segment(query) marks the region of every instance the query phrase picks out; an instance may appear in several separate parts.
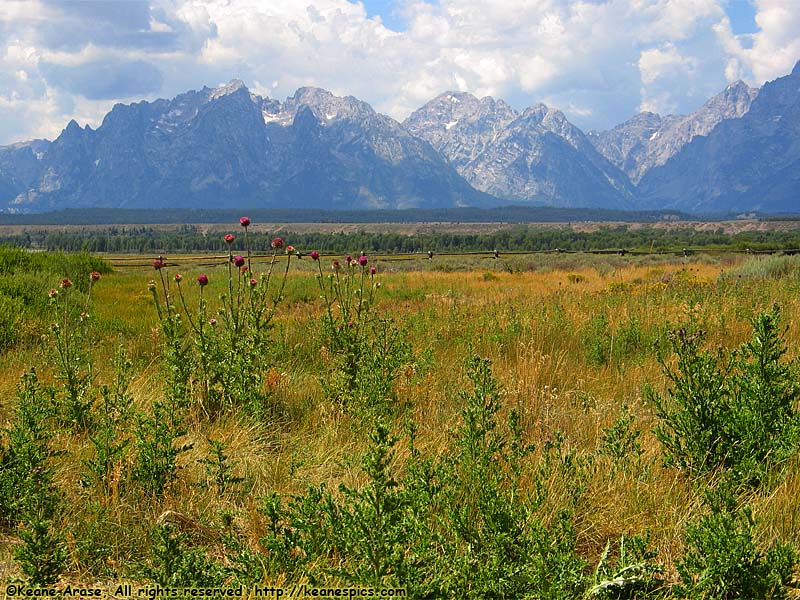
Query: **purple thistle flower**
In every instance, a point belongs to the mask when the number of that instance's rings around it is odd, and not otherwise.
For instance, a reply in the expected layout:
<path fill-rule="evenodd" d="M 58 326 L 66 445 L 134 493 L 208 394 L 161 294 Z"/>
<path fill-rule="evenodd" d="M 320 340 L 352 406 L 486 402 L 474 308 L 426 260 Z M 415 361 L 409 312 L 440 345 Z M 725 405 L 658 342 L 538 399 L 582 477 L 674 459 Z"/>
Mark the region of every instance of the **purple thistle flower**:
<path fill-rule="evenodd" d="M 251 223 L 251 222 L 250 218 L 245 216 L 246 217 L 241 217 L 239 221 L 241 226 L 247 228 Z"/>
<path fill-rule="evenodd" d="M 224 240 L 227 244 L 231 244 L 234 242 L 235 238 L 232 234 L 229 233 L 224 236 Z"/>
<path fill-rule="evenodd" d="M 315 261 L 318 261 L 320 257 L 320 255 L 318 251 L 315 250 L 310 253 L 310 257 Z"/>
<path fill-rule="evenodd" d="M 363 255 L 359 257 L 358 261 L 359 265 L 363 267 L 367 265 L 368 261 L 367 257 L 364 255 Z"/>
<path fill-rule="evenodd" d="M 160 270 L 162 268 L 166 266 L 166 262 L 162 257 L 158 257 L 160 258 L 155 259 L 152 264 L 154 269 L 156 270 Z"/>
<path fill-rule="evenodd" d="M 242 267 L 245 263 L 245 258 L 239 255 L 238 255 L 233 258 L 234 265 L 238 267 Z"/>
<path fill-rule="evenodd" d="M 279 249 L 283 247 L 284 246 L 284 242 L 282 238 L 278 237 L 277 237 L 272 240 L 271 245 L 272 249 Z"/>
<path fill-rule="evenodd" d="M 175 281 L 179 284 L 182 280 L 182 276 L 180 273 L 176 273 L 174 277 Z"/>
<path fill-rule="evenodd" d="M 371 266 L 369 270 L 371 276 L 373 276 L 375 275 L 377 271 L 376 267 L 372 266 Z"/>
<path fill-rule="evenodd" d="M 93 283 L 97 281 L 101 278 L 101 274 L 97 271 L 92 271 L 90 274 L 90 279 Z"/>
<path fill-rule="evenodd" d="M 197 279 L 199 285 L 202 287 L 206 286 L 209 282 L 209 277 L 205 274 L 200 274 Z"/>

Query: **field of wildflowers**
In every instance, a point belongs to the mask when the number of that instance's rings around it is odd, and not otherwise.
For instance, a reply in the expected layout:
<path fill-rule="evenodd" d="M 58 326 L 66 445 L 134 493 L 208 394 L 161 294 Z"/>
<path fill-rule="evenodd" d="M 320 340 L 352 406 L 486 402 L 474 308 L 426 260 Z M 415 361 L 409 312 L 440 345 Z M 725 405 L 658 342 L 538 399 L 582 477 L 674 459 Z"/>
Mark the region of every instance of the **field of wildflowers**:
<path fill-rule="evenodd" d="M 412 598 L 781 598 L 792 597 L 800 555 L 798 364 L 800 288 L 798 257 L 558 257 L 431 261 L 414 268 L 379 261 L 355 248 L 350 256 L 323 256 L 313 248 L 294 249 L 289 239 L 273 238 L 270 256 L 256 258 L 249 245 L 250 219 L 244 218 L 222 238 L 230 258 L 224 266 L 178 265 L 168 257 L 156 257 L 150 270 L 111 271 L 101 260 L 79 255 L 32 256 L 12 248 L 0 248 L 0 399 L 0 563 L 4 580 L 40 586 L 123 580 L 173 586 L 331 585 L 404 588 Z"/>

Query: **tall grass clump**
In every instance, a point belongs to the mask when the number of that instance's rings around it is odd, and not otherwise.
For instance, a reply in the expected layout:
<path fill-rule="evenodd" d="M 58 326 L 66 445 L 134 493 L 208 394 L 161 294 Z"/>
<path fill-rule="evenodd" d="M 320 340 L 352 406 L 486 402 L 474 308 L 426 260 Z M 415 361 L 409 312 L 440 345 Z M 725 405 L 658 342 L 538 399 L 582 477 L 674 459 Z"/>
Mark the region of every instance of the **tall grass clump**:
<path fill-rule="evenodd" d="M 23 319 L 24 303 L 20 298 L 9 296 L 5 294 L 0 294 L 0 353 L 14 346 L 19 340 L 19 332 Z"/>

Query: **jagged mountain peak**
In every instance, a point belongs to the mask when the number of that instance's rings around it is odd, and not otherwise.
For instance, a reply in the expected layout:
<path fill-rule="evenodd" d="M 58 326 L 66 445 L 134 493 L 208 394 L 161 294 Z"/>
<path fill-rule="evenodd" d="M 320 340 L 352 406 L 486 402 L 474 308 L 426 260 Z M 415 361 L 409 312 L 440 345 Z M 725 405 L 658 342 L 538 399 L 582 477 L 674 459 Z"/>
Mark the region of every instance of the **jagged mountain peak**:
<path fill-rule="evenodd" d="M 75 119 L 71 119 L 63 131 L 65 133 L 72 133 L 76 132 L 83 131 L 83 128 L 79 125 Z"/>
<path fill-rule="evenodd" d="M 458 170 L 463 168 L 480 154 L 497 134 L 519 115 L 505 102 L 488 96 L 481 99 L 467 92 L 449 91 L 439 95 L 412 113 L 403 123 L 407 130 L 431 143 L 436 150 Z"/>
<path fill-rule="evenodd" d="M 565 140 L 576 149 L 586 154 L 592 154 L 596 152 L 584 133 L 567 119 L 566 115 L 561 110 L 548 106 L 543 103 L 538 103 L 523 112 L 520 119 L 525 121 L 553 134 L 557 135 Z"/>
<path fill-rule="evenodd" d="M 532 117 L 537 118 L 540 120 L 544 118 L 550 111 L 550 109 L 545 103 L 538 102 L 524 110 L 521 116 L 526 117 Z"/>
<path fill-rule="evenodd" d="M 428 105 L 444 104 L 449 103 L 457 107 L 462 103 L 468 109 L 477 105 L 503 105 L 508 106 L 503 99 L 497 99 L 492 96 L 485 96 L 479 97 L 469 92 L 463 91 L 457 91 L 449 90 L 437 96 L 425 104 Z"/>
<path fill-rule="evenodd" d="M 643 202 L 661 207 L 677 207 L 693 211 L 720 211 L 743 212 L 757 210 L 768 212 L 797 212 L 800 186 L 800 146 L 796 143 L 800 136 L 800 91 L 797 80 L 799 73 L 793 73 L 763 85 L 744 114 L 720 121 L 707 135 L 695 137 L 666 162 L 648 171 L 639 183 L 640 198 Z M 747 89 L 745 97 L 756 90 Z M 714 99 L 706 105 L 713 105 Z"/>
<path fill-rule="evenodd" d="M 467 100 L 478 100 L 478 98 L 469 92 L 448 90 L 433 98 L 430 103 L 450 101 L 448 102 L 458 103 Z"/>
<path fill-rule="evenodd" d="M 724 91 L 727 92 L 727 91 L 750 90 L 751 88 L 743 81 L 739 79 L 732 82 L 727 85 Z"/>
<path fill-rule="evenodd" d="M 750 87 L 740 79 L 728 85 L 723 91 L 709 99 L 704 105 L 689 117 L 698 115 L 709 112 L 713 112 L 712 119 L 718 116 L 725 118 L 735 118 L 740 116 L 749 110 L 750 105 L 758 93 L 758 89 Z"/>
<path fill-rule="evenodd" d="M 446 91 L 429 101 L 409 117 L 405 122 L 412 123 L 417 119 L 413 115 L 421 116 L 427 113 L 435 113 L 441 115 L 449 115 L 476 119 L 487 112 L 498 111 L 505 113 L 516 114 L 505 101 L 488 96 L 480 98 L 468 92 L 458 91 Z"/>
<path fill-rule="evenodd" d="M 88 125 L 81 127 L 75 119 L 71 119 L 59 135 L 54 141 L 54 143 L 71 143 L 75 140 L 81 140 L 94 133 L 94 130 Z"/>
<path fill-rule="evenodd" d="M 286 100 L 292 100 L 300 103 L 307 104 L 315 103 L 316 102 L 329 101 L 333 99 L 341 99 L 340 97 L 336 96 L 331 92 L 322 88 L 311 86 L 302 86 L 296 90 L 294 94 Z"/>
<path fill-rule="evenodd" d="M 712 97 L 693 113 L 688 115 L 669 115 L 662 117 L 653 113 L 641 113 L 608 131 L 594 134 L 589 138 L 599 152 L 624 171 L 635 184 L 651 169 L 665 163 L 695 137 L 708 135 L 719 123 L 729 119 L 738 118 L 748 112 L 759 91 L 740 81 L 734 81 L 718 94 Z"/>
<path fill-rule="evenodd" d="M 643 111 L 633 116 L 628 122 L 641 123 L 657 123 L 661 122 L 662 118 L 660 114 L 649 111 Z M 620 125 L 616 126 L 619 127 Z"/>
<path fill-rule="evenodd" d="M 555 108 L 550 107 L 543 103 L 538 103 L 523 112 L 521 118 L 532 120 L 548 130 L 561 136 L 582 137 L 584 134 L 568 120 L 563 112 Z"/>
<path fill-rule="evenodd" d="M 501 100 L 486 98 L 479 100 L 472 94 L 444 92 L 416 111 L 403 123 L 411 132 L 427 140 L 476 188 L 514 202 L 553 203 L 566 206 L 612 205 L 616 207 L 630 205 L 632 192 L 625 176 L 599 155 L 580 130 L 569 122 L 563 113 L 542 103 L 530 107 L 519 114 Z"/>
<path fill-rule="evenodd" d="M 318 120 L 325 125 L 349 119 L 361 119 L 369 117 L 373 117 L 377 114 L 369 104 L 352 96 L 338 96 L 327 90 L 318 87 L 306 86 L 298 89 L 293 96 L 287 98 L 281 109 L 288 115 L 294 116 L 302 105 L 311 109 Z"/>
<path fill-rule="evenodd" d="M 320 88 L 303 87 L 284 102 L 253 95 L 239 79 L 219 87 L 186 92 L 174 98 L 114 106 L 96 132 L 71 121 L 57 141 L 39 153 L 0 148 L 0 166 L 7 164 L 14 173 L 0 189 L 0 210 L 31 211 L 100 206 L 133 208 L 182 207 L 270 206 L 291 204 L 298 207 L 357 209 L 426 206 L 486 205 L 492 199 L 474 189 L 423 140 L 414 137 L 393 119 L 375 112 L 369 105 L 352 96 L 340 97 Z"/>
<path fill-rule="evenodd" d="M 233 79 L 228 83 L 211 90 L 209 97 L 209 100 L 215 100 L 225 96 L 227 96 L 243 90 L 249 93 L 248 89 L 242 80 L 238 79 Z"/>

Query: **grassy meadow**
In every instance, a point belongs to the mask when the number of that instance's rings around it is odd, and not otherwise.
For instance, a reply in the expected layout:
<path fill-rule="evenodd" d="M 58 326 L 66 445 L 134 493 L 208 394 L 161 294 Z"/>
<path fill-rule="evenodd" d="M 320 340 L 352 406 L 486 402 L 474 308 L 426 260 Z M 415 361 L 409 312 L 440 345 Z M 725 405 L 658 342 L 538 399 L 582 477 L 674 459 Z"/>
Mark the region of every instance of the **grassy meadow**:
<path fill-rule="evenodd" d="M 398 587 L 419 598 L 790 598 L 800 539 L 796 357 L 800 354 L 800 257 L 723 255 L 682 257 L 554 256 L 381 261 L 347 265 L 342 257 L 292 259 L 283 283 L 285 256 L 281 248 L 270 281 L 248 278 L 269 269 L 266 261 L 243 273 L 226 265 L 107 269 L 88 287 L 96 263 L 5 267 L 8 281 L 0 289 L 6 344 L 0 355 L 0 450 L 0 578 L 42 585 L 126 580 L 180 586 L 249 586 L 259 583 Z M 761 441 L 738 443 L 735 432 L 754 430 L 740 407 L 754 397 L 766 407 L 773 397 L 791 407 Z M 744 364 L 757 315 L 768 315 L 760 345 L 773 325 L 787 353 Z M 248 321 L 255 295 L 263 287 L 263 321 Z M 710 398 L 705 415 L 692 414 L 691 394 Z M 720 418 L 722 440 L 704 435 L 706 425 Z M 21 290 L 38 301 L 15 301 Z M 75 285 L 59 287 L 67 273 Z"/>

